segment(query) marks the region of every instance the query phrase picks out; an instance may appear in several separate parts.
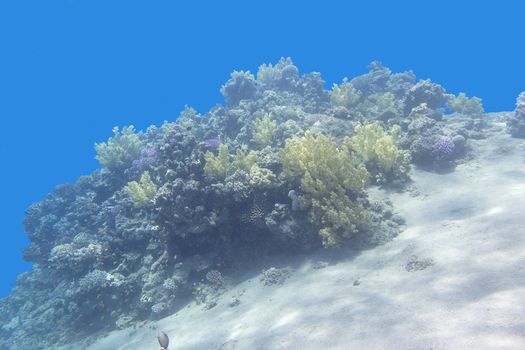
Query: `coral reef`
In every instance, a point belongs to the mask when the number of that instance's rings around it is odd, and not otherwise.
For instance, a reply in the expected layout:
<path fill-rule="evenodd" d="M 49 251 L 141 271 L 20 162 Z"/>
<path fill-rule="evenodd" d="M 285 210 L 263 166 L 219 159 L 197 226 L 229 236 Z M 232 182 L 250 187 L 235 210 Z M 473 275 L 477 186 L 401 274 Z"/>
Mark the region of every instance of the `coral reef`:
<path fill-rule="evenodd" d="M 278 268 L 272 267 L 262 271 L 260 280 L 265 286 L 280 285 L 284 284 L 286 280 L 290 277 L 293 271 L 291 268 Z"/>
<path fill-rule="evenodd" d="M 277 129 L 277 122 L 271 118 L 271 114 L 267 113 L 263 117 L 255 120 L 253 124 L 253 129 L 252 133 L 253 137 L 252 141 L 261 146 L 265 146 L 270 144 L 274 137 Z"/>
<path fill-rule="evenodd" d="M 412 109 L 408 117 L 400 121 L 401 130 L 398 142 L 399 147 L 408 150 L 414 163 L 427 169 L 436 171 L 453 168 L 456 162 L 460 160 L 467 152 L 467 140 L 469 136 L 468 129 L 460 124 L 459 126 L 442 120 L 441 114 L 432 109 L 425 103 L 424 103 Z M 446 156 L 441 152 L 436 152 L 435 146 L 442 140 L 452 141 L 454 146 Z"/>
<path fill-rule="evenodd" d="M 205 161 L 206 163 L 204 167 L 205 174 L 209 177 L 223 179 L 228 175 L 232 175 L 238 170 L 246 172 L 250 172 L 252 168 L 256 165 L 257 157 L 256 153 L 254 151 L 246 152 L 242 150 L 238 150 L 234 155 L 229 155 L 229 149 L 227 144 L 223 144 L 218 147 L 218 154 L 216 155 L 209 151 L 205 155 Z"/>
<path fill-rule="evenodd" d="M 405 150 L 401 150 L 396 146 L 395 141 L 399 135 L 400 129 L 398 125 L 393 126 L 389 135 L 377 122 L 357 125 L 354 130 L 355 135 L 346 141 L 348 145 L 365 164 L 373 180 L 378 184 L 397 181 L 400 182 L 405 181 L 409 178 L 410 164 L 410 156 L 409 152 Z"/>
<path fill-rule="evenodd" d="M 433 110 L 435 110 L 439 108 L 445 100 L 445 91 L 443 87 L 438 84 L 434 83 L 427 79 L 428 80 L 423 80 L 411 87 L 405 97 L 404 106 L 404 111 L 405 115 L 409 115 L 411 113 L 412 109 L 424 103 L 428 107 Z"/>
<path fill-rule="evenodd" d="M 484 112 L 484 110 L 481 99 L 477 97 L 468 98 L 464 92 L 460 92 L 457 96 L 451 95 L 447 95 L 446 106 L 455 112 L 460 113 L 465 115 L 476 116 L 482 115 Z"/>
<path fill-rule="evenodd" d="M 303 138 L 297 139 L 292 139 L 287 142 L 281 156 L 285 175 L 292 178 L 296 177 L 300 178 L 301 195 L 298 197 L 302 207 L 308 208 L 309 219 L 313 225 L 319 225 L 319 234 L 322 238 L 323 245 L 329 247 L 341 245 L 345 237 L 348 237 L 360 230 L 364 230 L 368 225 L 369 218 L 366 210 L 355 198 L 363 194 L 368 175 L 365 168 L 357 164 L 356 158 L 352 156 L 349 150 L 344 147 L 338 148 L 334 141 L 323 135 L 314 136 L 308 131 Z"/>
<path fill-rule="evenodd" d="M 361 99 L 361 94 L 345 77 L 340 85 L 334 84 L 330 93 L 330 97 L 331 101 L 334 105 L 342 106 L 348 108 L 355 106 Z"/>
<path fill-rule="evenodd" d="M 441 86 L 428 80 L 417 81 L 413 72 L 393 73 L 379 62 L 373 62 L 365 75 L 344 80 L 327 91 L 319 73 L 301 74 L 290 58 L 282 58 L 278 63 L 261 65 L 255 77 L 249 72 L 235 71 L 221 89 L 226 102 L 201 115 L 191 107 L 185 108 L 175 120 L 136 133 L 132 126 L 113 130 L 114 136 L 94 146 L 101 168 L 71 184 L 58 186 L 44 198 L 27 209 L 24 227 L 30 242 L 23 257 L 34 266 L 19 276 L 12 294 L 0 300 L 0 349 L 53 349 L 84 337 L 134 325 L 140 321 L 159 318 L 174 312 L 191 297 L 211 308 L 238 266 L 276 252 L 287 254 L 352 245 L 353 249 L 385 243 L 399 232 L 404 221 L 386 201 L 370 198 L 376 184 L 403 186 L 409 180 L 411 163 L 431 171 L 453 170 L 453 166 L 468 154 L 470 137 L 483 137 L 483 122 L 474 131 L 472 122 L 481 116 L 480 101 L 461 95 L 451 98 Z M 525 137 L 525 98 L 521 94 L 513 117 L 507 123 L 514 136 Z M 263 283 L 274 284 L 286 277 L 286 271 L 265 270 Z"/>
<path fill-rule="evenodd" d="M 516 107 L 513 114 L 507 119 L 507 127 L 510 133 L 514 137 L 521 138 L 525 138 L 525 91 L 520 93 L 516 100 Z"/>
<path fill-rule="evenodd" d="M 248 71 L 247 72 L 241 71 L 234 71 L 231 75 L 231 79 L 221 88 L 221 92 L 224 96 L 227 104 L 231 106 L 239 104 L 240 100 L 250 99 L 254 97 L 257 91 L 256 83 L 253 75 Z"/>
<path fill-rule="evenodd" d="M 134 126 L 123 127 L 120 133 L 118 127 L 113 128 L 114 136 L 105 143 L 97 143 L 95 146 L 97 153 L 96 159 L 100 162 L 103 167 L 114 172 L 126 169 L 133 161 L 137 160 L 138 156 L 141 152 L 142 144 L 138 137 L 134 132 Z"/>
<path fill-rule="evenodd" d="M 133 200 L 135 207 L 142 207 L 152 202 L 156 194 L 158 188 L 152 181 L 148 171 L 145 171 L 140 178 L 140 182 L 134 181 L 129 182 L 123 189 L 126 194 Z"/>
<path fill-rule="evenodd" d="M 259 67 L 257 74 L 257 81 L 265 86 L 286 90 L 284 89 L 293 88 L 295 84 L 299 81 L 299 73 L 297 67 L 295 66 L 290 58 L 281 58 L 279 62 L 275 65 L 269 64 L 264 64 Z"/>

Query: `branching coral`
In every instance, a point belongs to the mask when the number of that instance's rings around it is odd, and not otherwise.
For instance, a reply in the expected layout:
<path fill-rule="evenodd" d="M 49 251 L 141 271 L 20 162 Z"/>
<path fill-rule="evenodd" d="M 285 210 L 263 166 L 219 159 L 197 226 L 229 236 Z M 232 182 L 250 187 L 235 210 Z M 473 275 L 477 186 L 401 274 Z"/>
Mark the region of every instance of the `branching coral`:
<path fill-rule="evenodd" d="M 379 93 L 371 95 L 368 99 L 371 100 L 376 107 L 379 111 L 384 111 L 391 110 L 395 109 L 395 102 L 396 104 L 395 96 L 394 94 L 390 92 L 385 92 L 387 93 Z"/>
<path fill-rule="evenodd" d="M 261 167 L 256 164 L 251 167 L 249 174 L 249 182 L 252 187 L 264 188 L 268 188 L 276 183 L 276 177 L 274 173 L 269 169 Z"/>
<path fill-rule="evenodd" d="M 358 124 L 355 129 L 355 135 L 344 141 L 366 165 L 367 169 L 373 175 L 377 182 L 381 182 L 406 177 L 410 167 L 410 157 L 409 152 L 398 149 L 395 143 L 395 140 L 400 131 L 399 126 L 394 126 L 391 131 L 390 135 L 381 127 L 379 123 Z"/>
<path fill-rule="evenodd" d="M 228 105 L 237 105 L 241 100 L 253 98 L 257 91 L 256 83 L 253 75 L 248 71 L 235 71 L 231 74 L 231 78 L 221 88 L 221 92 L 224 96 Z"/>
<path fill-rule="evenodd" d="M 405 97 L 404 105 L 404 109 L 405 115 L 409 115 L 412 109 L 418 106 L 423 103 L 426 103 L 428 107 L 434 110 L 439 108 L 445 99 L 445 91 L 443 87 L 438 84 L 434 83 L 427 79 L 419 82 L 415 85 L 410 88 L 407 93 Z"/>
<path fill-rule="evenodd" d="M 293 63 L 290 57 L 286 58 L 281 58 L 278 63 L 274 65 L 270 64 L 264 64 L 259 67 L 257 74 L 257 81 L 262 84 L 269 87 L 287 88 L 293 85 L 294 82 L 298 79 L 299 75 L 297 67 Z"/>
<path fill-rule="evenodd" d="M 267 113 L 261 118 L 259 118 L 254 121 L 252 129 L 252 141 L 261 146 L 266 146 L 270 144 L 275 136 L 277 128 L 277 122 L 271 118 L 271 113 Z"/>
<path fill-rule="evenodd" d="M 446 102 L 446 106 L 456 112 L 461 114 L 478 116 L 484 113 L 484 110 L 481 99 L 477 97 L 467 98 L 465 93 L 461 92 L 456 96 L 450 94 L 446 95 L 447 99 Z"/>
<path fill-rule="evenodd" d="M 206 176 L 217 179 L 223 179 L 232 174 L 237 170 L 242 170 L 246 172 L 251 172 L 252 167 L 256 166 L 257 158 L 256 153 L 253 151 L 247 152 L 239 150 L 233 155 L 230 155 L 228 145 L 226 144 L 221 144 L 218 148 L 218 154 L 216 155 L 212 152 L 208 151 L 205 155 L 205 159 L 206 163 L 204 169 Z"/>
<path fill-rule="evenodd" d="M 226 177 L 230 161 L 229 159 L 230 157 L 228 147 L 229 146 L 225 144 L 221 144 L 218 148 L 218 155 L 216 155 L 212 152 L 208 151 L 205 155 L 205 160 L 206 162 L 204 168 L 205 174 L 209 177 L 223 179 Z"/>
<path fill-rule="evenodd" d="M 134 132 L 134 126 L 123 127 L 120 133 L 118 127 L 113 128 L 114 136 L 110 138 L 106 143 L 96 143 L 95 147 L 97 154 L 96 158 L 101 164 L 105 168 L 111 171 L 120 171 L 124 170 L 131 165 L 132 162 L 140 156 L 142 145 L 142 143 L 139 138 Z"/>
<path fill-rule="evenodd" d="M 360 92 L 349 82 L 345 77 L 340 85 L 334 84 L 330 93 L 330 99 L 334 105 L 341 106 L 349 108 L 354 106 L 360 102 L 362 96 Z"/>
<path fill-rule="evenodd" d="M 323 245 L 327 247 L 339 246 L 346 238 L 369 225 L 368 211 L 354 199 L 363 193 L 368 174 L 364 166 L 358 164 L 356 158 L 352 156 L 346 147 L 339 148 L 333 140 L 324 135 L 314 136 L 308 131 L 304 137 L 288 140 L 285 147 L 281 153 L 281 159 L 285 176 L 300 178 L 302 194 L 298 197 L 303 207 L 309 207 L 309 215 L 311 222 L 319 225 Z"/>
<path fill-rule="evenodd" d="M 516 100 L 516 107 L 514 112 L 507 120 L 507 127 L 512 136 L 520 138 L 525 138 L 525 91 L 520 93 Z"/>
<path fill-rule="evenodd" d="M 126 194 L 132 199 L 135 207 L 139 208 L 145 206 L 153 200 L 157 192 L 157 187 L 152 181 L 149 172 L 145 171 L 141 177 L 140 182 L 134 181 L 129 182 L 123 189 Z"/>
<path fill-rule="evenodd" d="M 237 150 L 235 155 L 233 156 L 233 160 L 231 164 L 232 165 L 231 170 L 233 172 L 236 170 L 242 170 L 248 172 L 252 169 L 253 166 L 256 166 L 257 158 L 257 154 L 253 151 L 248 152 L 241 150 Z"/>
<path fill-rule="evenodd" d="M 384 93 L 376 93 L 369 95 L 360 102 L 355 108 L 354 113 L 359 116 L 367 120 L 373 119 L 374 120 L 379 119 L 383 120 L 387 120 L 395 117 L 398 113 L 398 105 L 396 102 L 395 95 L 389 91 Z"/>
<path fill-rule="evenodd" d="M 455 145 L 453 141 L 448 139 L 438 139 L 432 146 L 432 154 L 435 158 L 436 162 L 437 161 L 445 160 L 451 158 L 453 154 L 455 149 Z"/>

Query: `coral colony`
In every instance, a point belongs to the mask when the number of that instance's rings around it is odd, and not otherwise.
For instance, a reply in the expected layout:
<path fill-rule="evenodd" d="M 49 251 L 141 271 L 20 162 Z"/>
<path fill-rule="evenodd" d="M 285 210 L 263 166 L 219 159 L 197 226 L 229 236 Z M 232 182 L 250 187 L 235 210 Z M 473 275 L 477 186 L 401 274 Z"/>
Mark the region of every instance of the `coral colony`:
<path fill-rule="evenodd" d="M 42 200 L 28 207 L 24 224 L 30 243 L 23 256 L 34 267 L 19 276 L 12 294 L 0 301 L 0 349 L 31 349 L 36 343 L 50 349 L 95 333 L 127 328 L 140 321 L 160 318 L 175 312 L 190 296 L 210 307 L 214 307 L 213 294 L 227 287 L 233 265 L 277 250 L 291 254 L 319 249 L 338 249 L 352 243 L 353 236 L 372 237 L 377 227 L 395 237 L 403 220 L 392 221 L 386 204 L 368 200 L 368 190 L 373 186 L 402 188 L 410 179 L 410 168 L 418 166 L 430 171 L 449 170 L 469 152 L 469 138 L 483 134 L 482 123 L 473 123 L 484 117 L 480 99 L 446 93 L 443 87 L 429 80 L 417 80 L 412 72 L 393 73 L 379 62 L 372 62 L 369 73 L 335 84 L 327 91 L 319 73 L 301 74 L 289 57 L 274 64 L 262 64 L 255 76 L 248 71 L 235 71 L 221 89 L 226 102 L 201 115 L 188 106 L 174 121 L 139 132 L 131 126 L 113 129 L 113 137 L 94 146 L 101 168 L 71 184 L 58 186 Z M 509 125 L 510 134 L 525 138 L 525 96 L 521 94 Z M 162 348 L 168 348 L 168 335 L 159 331 L 158 341 Z"/>
<path fill-rule="evenodd" d="M 441 139 L 437 141 L 432 145 L 432 153 L 436 159 L 442 160 L 443 159 L 451 157 L 453 155 L 455 147 L 454 143 L 450 140 L 445 139 Z"/>

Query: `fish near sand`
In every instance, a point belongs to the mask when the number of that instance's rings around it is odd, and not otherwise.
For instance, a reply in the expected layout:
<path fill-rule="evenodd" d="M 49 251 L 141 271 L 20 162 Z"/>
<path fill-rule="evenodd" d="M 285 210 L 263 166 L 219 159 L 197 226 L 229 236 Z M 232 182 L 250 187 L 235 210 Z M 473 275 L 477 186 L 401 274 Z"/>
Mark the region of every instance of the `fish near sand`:
<path fill-rule="evenodd" d="M 168 335 L 164 332 L 163 331 L 159 331 L 157 337 L 159 343 L 161 347 L 161 349 L 159 350 L 165 350 L 168 348 L 169 344 L 169 339 Z"/>

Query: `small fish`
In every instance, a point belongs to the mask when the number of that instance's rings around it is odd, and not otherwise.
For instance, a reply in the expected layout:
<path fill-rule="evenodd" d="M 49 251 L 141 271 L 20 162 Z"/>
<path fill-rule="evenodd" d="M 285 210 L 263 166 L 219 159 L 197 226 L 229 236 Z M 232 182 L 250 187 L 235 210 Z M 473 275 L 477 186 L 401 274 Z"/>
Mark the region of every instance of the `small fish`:
<path fill-rule="evenodd" d="M 168 335 L 164 332 L 163 331 L 159 331 L 157 337 L 159 343 L 161 347 L 161 350 L 165 350 L 168 348 L 169 344 L 169 339 Z"/>

